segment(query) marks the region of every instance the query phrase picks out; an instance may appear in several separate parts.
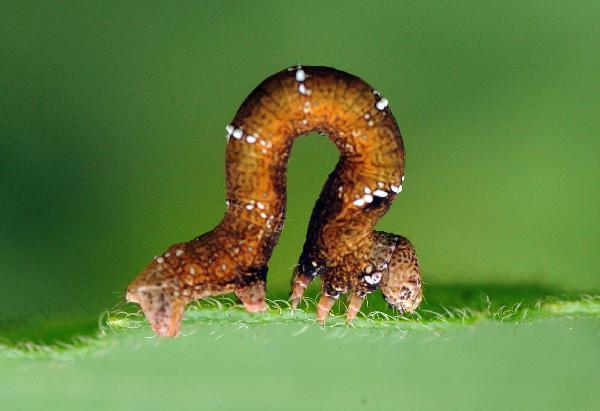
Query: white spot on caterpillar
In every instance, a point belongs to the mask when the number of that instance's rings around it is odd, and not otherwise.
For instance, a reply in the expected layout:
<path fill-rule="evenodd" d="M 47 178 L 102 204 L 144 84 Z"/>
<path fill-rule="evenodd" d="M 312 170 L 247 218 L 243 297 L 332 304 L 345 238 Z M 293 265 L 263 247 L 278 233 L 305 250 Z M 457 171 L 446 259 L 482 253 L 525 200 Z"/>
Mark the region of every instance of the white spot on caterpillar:
<path fill-rule="evenodd" d="M 372 265 L 368 265 L 365 269 L 365 271 L 367 274 L 371 274 L 372 270 L 373 272 L 373 267 Z"/>
<path fill-rule="evenodd" d="M 180 249 L 177 249 L 175 253 L 176 256 L 179 257 L 183 255 L 184 253 L 184 251 Z"/>
<path fill-rule="evenodd" d="M 262 146 L 267 146 L 267 142 L 265 140 L 261 140 L 260 143 Z"/>
<path fill-rule="evenodd" d="M 401 181 L 404 182 L 405 178 L 404 174 L 401 178 Z"/>
<path fill-rule="evenodd" d="M 373 92 L 373 94 L 377 96 L 381 96 L 381 94 L 379 93 L 380 92 L 374 89 Z"/>
<path fill-rule="evenodd" d="M 311 94 L 311 90 L 307 89 L 305 85 L 302 83 L 300 83 L 299 87 L 298 85 L 298 90 L 300 94 L 306 95 L 310 95 Z"/>
<path fill-rule="evenodd" d="M 364 188 L 364 192 L 367 193 L 371 193 L 371 192 L 370 188 L 369 188 L 365 186 Z"/>
<path fill-rule="evenodd" d="M 370 118 L 370 114 L 369 113 L 365 113 L 364 115 L 364 119 L 368 120 Z"/>
<path fill-rule="evenodd" d="M 380 188 L 384 187 L 384 183 L 380 181 L 381 182 L 377 182 L 377 186 Z"/>
<path fill-rule="evenodd" d="M 304 104 L 303 108 L 303 112 L 306 113 L 308 113 L 310 110 L 310 102 L 308 101 L 307 100 Z"/>
<path fill-rule="evenodd" d="M 263 148 L 262 150 L 261 148 L 261 153 L 266 154 L 267 152 L 267 150 Z"/>
<path fill-rule="evenodd" d="M 257 141 L 256 137 L 253 136 L 253 135 L 249 135 L 246 137 L 246 141 L 251 144 L 255 143 Z"/>
<path fill-rule="evenodd" d="M 170 252 L 167 252 L 167 254 L 166 252 L 164 256 L 167 258 L 170 257 L 171 253 Z"/>
<path fill-rule="evenodd" d="M 311 264 L 313 267 L 317 267 L 317 263 L 314 261 L 312 261 Z"/>
<path fill-rule="evenodd" d="M 365 202 L 365 200 L 361 198 L 358 199 L 353 202 L 353 204 L 359 207 L 364 206 Z"/>
<path fill-rule="evenodd" d="M 237 139 L 239 140 L 243 136 L 243 132 L 240 128 L 236 129 L 232 132 L 232 136 Z"/>
<path fill-rule="evenodd" d="M 296 71 L 295 75 L 296 81 L 301 82 L 305 80 L 306 78 L 306 73 L 300 68 L 299 67 Z"/>
<path fill-rule="evenodd" d="M 370 194 L 365 194 L 363 197 L 364 201 L 367 203 L 371 203 L 373 200 L 373 196 Z"/>
<path fill-rule="evenodd" d="M 254 209 L 254 204 L 249 203 L 248 204 L 247 203 L 245 207 L 247 210 L 251 210 Z"/>
<path fill-rule="evenodd" d="M 264 219 L 266 219 L 268 217 L 266 213 L 262 212 L 261 211 L 260 216 Z"/>
<path fill-rule="evenodd" d="M 396 186 L 392 184 L 391 186 L 391 190 L 395 193 L 400 193 L 402 190 L 402 185 Z"/>
<path fill-rule="evenodd" d="M 263 203 L 259 202 L 257 202 L 257 207 L 262 210 L 266 209 L 265 208 L 265 205 Z"/>
<path fill-rule="evenodd" d="M 363 277 L 366 282 L 371 285 L 374 285 L 379 283 L 381 279 L 381 274 L 380 272 L 376 272 L 371 275 L 368 275 Z"/>
<path fill-rule="evenodd" d="M 225 264 L 221 264 L 221 270 L 224 271 L 227 269 L 227 265 Z"/>
<path fill-rule="evenodd" d="M 227 125 L 226 128 L 225 128 L 228 134 L 228 136 L 231 136 L 234 131 L 234 126 L 230 124 L 231 125 Z"/>
<path fill-rule="evenodd" d="M 380 197 L 387 197 L 388 195 L 388 193 L 386 191 L 378 189 L 373 192 L 374 195 Z"/>
<path fill-rule="evenodd" d="M 388 100 L 385 98 L 381 98 L 376 104 L 376 108 L 379 110 L 384 110 L 388 105 Z"/>
<path fill-rule="evenodd" d="M 163 264 L 164 263 L 164 259 L 161 255 L 161 257 L 159 257 L 155 260 L 160 264 Z"/>
<path fill-rule="evenodd" d="M 369 120 L 368 122 L 368 126 L 371 127 L 374 125 L 374 121 L 373 120 Z"/>

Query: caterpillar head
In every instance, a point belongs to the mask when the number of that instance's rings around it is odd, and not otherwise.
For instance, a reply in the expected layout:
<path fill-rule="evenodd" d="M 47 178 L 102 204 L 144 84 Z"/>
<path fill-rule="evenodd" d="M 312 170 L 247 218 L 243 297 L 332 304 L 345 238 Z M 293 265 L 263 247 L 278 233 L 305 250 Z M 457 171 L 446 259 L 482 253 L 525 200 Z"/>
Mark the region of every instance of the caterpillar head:
<path fill-rule="evenodd" d="M 174 337 L 178 335 L 181 322 L 186 304 L 190 299 L 180 295 L 178 282 L 169 269 L 155 260 L 153 260 L 138 276 L 128 287 L 126 297 L 128 301 L 139 304 L 151 326 L 158 335 L 168 337 Z"/>
<path fill-rule="evenodd" d="M 409 241 L 405 238 L 400 236 L 390 259 L 387 267 L 383 272 L 380 288 L 386 301 L 393 307 L 403 312 L 413 312 L 419 305 L 422 300 L 422 286 L 419 266 L 415 251 Z"/>

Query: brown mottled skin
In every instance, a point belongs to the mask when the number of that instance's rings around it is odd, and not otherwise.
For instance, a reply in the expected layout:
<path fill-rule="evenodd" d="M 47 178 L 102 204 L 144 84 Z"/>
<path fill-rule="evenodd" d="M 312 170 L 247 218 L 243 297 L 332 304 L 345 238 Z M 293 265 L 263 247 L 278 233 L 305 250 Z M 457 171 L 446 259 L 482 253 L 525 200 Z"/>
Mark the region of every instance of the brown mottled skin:
<path fill-rule="evenodd" d="M 336 299 L 343 293 L 351 292 L 348 319 L 350 323 L 359 310 L 365 296 L 379 287 L 389 304 L 403 311 L 413 311 L 422 299 L 419 265 L 414 250 L 407 238 L 373 230 L 375 224 L 386 212 L 402 186 L 404 171 L 404 148 L 399 128 L 387 104 L 387 100 L 360 78 L 332 68 L 297 66 L 280 72 L 266 79 L 246 98 L 228 128 L 226 162 L 227 194 L 227 211 L 221 222 L 212 230 L 186 243 L 175 244 L 149 264 L 128 287 L 127 299 L 139 304 L 156 333 L 163 336 L 177 336 L 186 302 L 210 296 L 234 292 L 249 312 L 266 310 L 265 297 L 267 265 L 281 232 L 285 216 L 287 163 L 292 144 L 296 137 L 312 132 L 320 132 L 334 142 L 340 151 L 340 160 L 326 182 L 312 214 L 304 247 L 292 281 L 292 305 L 297 305 L 309 283 L 317 276 L 321 278 L 323 294 L 317 309 L 317 319 L 323 323 Z"/>

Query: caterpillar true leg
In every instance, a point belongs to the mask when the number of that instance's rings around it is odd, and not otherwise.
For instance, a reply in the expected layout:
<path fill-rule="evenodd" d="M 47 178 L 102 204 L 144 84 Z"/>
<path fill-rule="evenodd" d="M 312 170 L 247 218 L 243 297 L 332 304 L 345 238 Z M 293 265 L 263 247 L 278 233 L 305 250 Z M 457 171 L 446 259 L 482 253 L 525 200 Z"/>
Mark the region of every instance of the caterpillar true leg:
<path fill-rule="evenodd" d="M 364 301 L 365 296 L 361 293 L 354 292 L 349 300 L 347 316 L 347 323 L 351 325 L 360 309 Z"/>
<path fill-rule="evenodd" d="M 329 295 L 322 295 L 317 305 L 316 312 L 316 319 L 322 326 L 325 325 L 326 319 L 331 309 L 336 302 L 336 298 Z"/>
<path fill-rule="evenodd" d="M 302 274 L 294 275 L 292 282 L 292 290 L 290 298 L 291 305 L 294 310 L 297 308 L 306 290 L 312 281 L 314 277 L 309 276 Z"/>
<path fill-rule="evenodd" d="M 404 237 L 373 231 L 375 224 L 386 213 L 395 197 L 401 192 L 404 179 L 404 147 L 398 126 L 390 110 L 387 99 L 358 77 L 332 68 L 294 66 L 267 78 L 247 97 L 226 129 L 227 149 L 226 153 L 227 211 L 221 222 L 211 231 L 188 242 L 174 245 L 151 262 L 128 287 L 127 300 L 140 304 L 154 330 L 161 335 L 172 336 L 178 333 L 184 305 L 189 301 L 210 296 L 234 292 L 250 312 L 265 309 L 264 301 L 267 264 L 282 229 L 285 216 L 287 162 L 293 141 L 300 135 L 317 132 L 328 137 L 340 151 L 340 160 L 328 179 L 312 213 L 305 244 L 294 278 L 291 297 L 293 306 L 297 305 L 310 281 L 317 276 L 321 277 L 323 293 L 317 312 L 317 319 L 324 321 L 336 298 L 350 289 L 354 291 L 347 320 L 352 321 L 360 307 L 360 298 L 379 287 L 390 304 L 404 311 L 413 310 L 421 301 L 421 285 L 417 260 L 411 245 Z"/>
<path fill-rule="evenodd" d="M 320 275 L 322 288 L 322 295 L 317 306 L 317 319 L 321 324 L 325 323 L 326 318 L 334 304 L 340 297 L 348 291 L 349 287 L 349 283 L 346 275 L 345 274 L 345 267 L 340 266 L 325 269 Z"/>

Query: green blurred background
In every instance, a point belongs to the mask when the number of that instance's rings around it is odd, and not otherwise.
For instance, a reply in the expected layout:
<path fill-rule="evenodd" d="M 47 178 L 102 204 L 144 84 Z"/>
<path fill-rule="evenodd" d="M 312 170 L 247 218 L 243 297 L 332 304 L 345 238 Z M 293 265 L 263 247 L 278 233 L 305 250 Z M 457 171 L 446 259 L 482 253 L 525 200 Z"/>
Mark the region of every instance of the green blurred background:
<path fill-rule="evenodd" d="M 600 132 L 600 2 L 276 2 L 203 2 L 167 5 L 156 2 L 3 2 L 1 11 L 0 104 L 0 320 L 99 312 L 119 301 L 128 282 L 155 255 L 174 242 L 187 240 L 214 227 L 224 213 L 224 129 L 247 94 L 265 77 L 291 64 L 329 65 L 360 76 L 386 95 L 403 131 L 408 154 L 405 189 L 378 228 L 407 235 L 417 247 L 427 283 L 539 284 L 562 290 L 599 289 Z M 286 296 L 292 268 L 301 250 L 309 214 L 322 184 L 338 158 L 334 146 L 324 138 L 312 136 L 297 141 L 290 161 L 288 219 L 270 265 L 269 295 Z"/>

